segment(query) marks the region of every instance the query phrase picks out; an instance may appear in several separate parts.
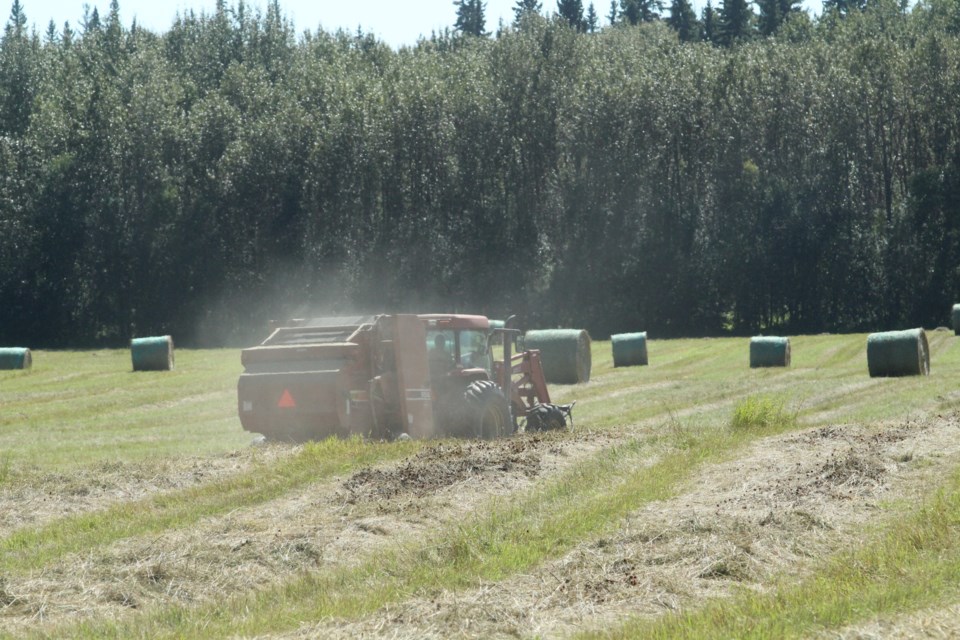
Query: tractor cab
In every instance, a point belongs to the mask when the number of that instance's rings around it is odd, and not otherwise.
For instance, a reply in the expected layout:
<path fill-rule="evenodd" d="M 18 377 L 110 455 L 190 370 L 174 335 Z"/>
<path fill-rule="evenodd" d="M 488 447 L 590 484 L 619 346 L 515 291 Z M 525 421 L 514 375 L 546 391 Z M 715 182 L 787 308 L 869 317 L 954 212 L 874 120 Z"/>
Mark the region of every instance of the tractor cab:
<path fill-rule="evenodd" d="M 448 375 L 471 378 L 486 377 L 492 376 L 493 358 L 488 345 L 490 327 L 487 318 L 479 316 L 431 314 L 419 316 L 425 323 L 426 343 L 430 372 L 433 377 Z M 487 375 L 482 375 L 480 370 Z"/>

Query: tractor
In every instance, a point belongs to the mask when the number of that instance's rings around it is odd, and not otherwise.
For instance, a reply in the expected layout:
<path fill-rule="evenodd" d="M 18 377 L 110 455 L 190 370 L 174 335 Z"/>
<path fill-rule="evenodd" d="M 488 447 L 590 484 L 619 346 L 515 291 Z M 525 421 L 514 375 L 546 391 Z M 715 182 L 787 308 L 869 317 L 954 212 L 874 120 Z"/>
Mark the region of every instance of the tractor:
<path fill-rule="evenodd" d="M 456 314 L 394 315 L 299 319 L 276 328 L 260 345 L 242 350 L 241 361 L 245 369 L 238 381 L 238 410 L 243 428 L 272 440 L 299 442 L 357 435 L 379 439 L 453 437 L 492 439 L 507 436 L 521 429 L 540 430 L 563 428 L 571 417 L 572 405 L 552 405 L 537 349 L 513 353 L 518 330 L 492 323 L 484 316 Z M 502 344 L 502 359 L 496 360 L 493 346 Z"/>

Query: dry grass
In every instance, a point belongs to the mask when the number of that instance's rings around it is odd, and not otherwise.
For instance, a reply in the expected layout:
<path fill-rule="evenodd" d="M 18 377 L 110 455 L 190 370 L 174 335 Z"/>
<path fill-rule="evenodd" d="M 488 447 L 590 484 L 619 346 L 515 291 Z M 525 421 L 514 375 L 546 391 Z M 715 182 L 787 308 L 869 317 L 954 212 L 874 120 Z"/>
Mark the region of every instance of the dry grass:
<path fill-rule="evenodd" d="M 952 337 L 934 336 L 935 374 L 924 380 L 874 381 L 867 379 L 860 337 L 797 338 L 792 369 L 787 371 L 750 372 L 743 345 L 731 340 L 652 343 L 650 368 L 613 371 L 604 343 L 597 343 L 591 384 L 552 389 L 557 401 L 579 400 L 576 431 L 487 443 L 437 442 L 398 461 L 359 467 L 337 476 L 292 483 L 281 491 L 232 509 L 215 510 L 199 519 L 123 536 L 5 573 L 0 584 L 0 635 L 99 635 L 99 631 L 136 630 L 138 622 L 166 618 L 171 635 L 188 635 L 196 627 L 176 627 L 176 618 L 275 598 L 278 603 L 303 580 L 349 574 L 353 567 L 376 568 L 378 559 L 413 549 L 431 558 L 455 552 L 496 554 L 497 548 L 472 549 L 464 524 L 485 521 L 505 505 L 528 504 L 570 470 L 627 442 L 661 443 L 638 451 L 629 464 L 654 465 L 727 429 L 738 405 L 759 391 L 807 428 L 782 420 L 741 430 L 748 446 L 699 468 L 694 456 L 678 495 L 624 511 L 601 527 L 579 525 L 576 508 L 569 509 L 569 529 L 584 532 L 545 541 L 549 550 L 531 562 L 485 572 L 454 556 L 467 573 L 429 588 L 429 567 L 421 587 L 392 593 L 376 606 L 323 614 L 274 612 L 255 632 L 278 637 L 563 637 L 586 629 L 612 627 L 635 614 L 655 621 L 668 612 L 697 609 L 706 599 L 771 588 L 779 575 L 805 576 L 821 557 L 850 546 L 923 499 L 937 480 L 960 461 L 951 372 L 960 368 L 960 354 Z M 213 486 L 252 470 L 281 468 L 293 449 L 253 450 L 181 457 L 179 453 L 108 460 L 86 448 L 95 461 L 55 470 L 47 465 L 29 466 L 22 455 L 0 460 L 0 511 L 12 517 L 0 523 L 0 536 L 67 521 L 71 517 Z M 179 403 L 173 386 L 141 406 L 138 419 L 222 400 L 223 391 Z M 614 473 L 574 494 L 585 502 L 617 492 Z M 373 572 L 355 587 L 377 589 L 394 577 Z M 882 624 L 910 626 L 905 614 Z M 539 526 L 534 516 L 508 525 Z M 500 531 L 492 527 L 488 541 L 498 542 Z M 254 633 L 235 626 L 226 635 Z M 101 418 L 88 418 L 84 424 L 103 425 Z M 729 366 L 741 356 L 743 371 Z M 468 537 L 456 549 L 458 531 Z M 51 404 L 51 421 L 61 411 Z"/>
<path fill-rule="evenodd" d="M 960 462 L 959 420 L 954 419 L 882 427 L 834 426 L 763 439 L 734 460 L 704 467 L 680 497 L 652 504 L 627 518 L 616 534 L 583 543 L 564 556 L 514 578 L 466 590 L 451 590 L 385 607 L 376 614 L 350 624 L 336 621 L 307 625 L 285 637 L 369 637 L 414 638 L 563 637 L 585 628 L 601 628 L 618 624 L 625 612 L 654 619 L 668 612 L 694 608 L 707 599 L 730 596 L 743 588 L 762 590 L 779 575 L 801 576 L 830 554 L 860 542 L 865 533 L 892 515 L 887 504 L 917 501 L 945 470 Z"/>

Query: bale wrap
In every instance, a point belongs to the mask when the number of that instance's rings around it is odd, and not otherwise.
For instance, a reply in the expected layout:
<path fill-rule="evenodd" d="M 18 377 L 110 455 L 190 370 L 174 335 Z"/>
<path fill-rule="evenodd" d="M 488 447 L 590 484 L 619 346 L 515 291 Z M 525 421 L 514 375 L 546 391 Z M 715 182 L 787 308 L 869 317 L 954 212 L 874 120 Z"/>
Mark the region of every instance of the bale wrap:
<path fill-rule="evenodd" d="M 960 335 L 960 304 L 956 304 L 952 306 L 951 317 L 951 326 L 955 333 L 955 335 Z"/>
<path fill-rule="evenodd" d="M 29 348 L 24 348 L 17 347 L 13 348 L 0 348 L 0 369 L 5 370 L 15 370 L 28 369 L 32 367 L 32 356 Z"/>
<path fill-rule="evenodd" d="M 646 332 L 616 334 L 611 336 L 611 341 L 614 367 L 648 365 L 647 336 Z"/>
<path fill-rule="evenodd" d="M 867 347 L 868 370 L 871 377 L 885 377 L 919 375 L 928 375 L 930 366 L 928 341 L 923 328 L 874 333 L 868 336 Z"/>
<path fill-rule="evenodd" d="M 791 350 L 789 338 L 783 337 L 760 336 L 751 338 L 750 345 L 750 368 L 765 367 L 789 367 L 791 360 Z"/>
<path fill-rule="evenodd" d="M 174 347 L 172 337 L 168 336 L 137 338 L 131 339 L 131 352 L 134 371 L 168 371 L 174 369 Z"/>
<path fill-rule="evenodd" d="M 571 329 L 552 329 L 548 330 L 535 330 L 527 331 L 524 337 L 524 349 L 539 349 L 545 377 L 548 383 L 567 384 L 585 383 L 589 381 L 591 368 L 590 336 L 585 330 Z"/>

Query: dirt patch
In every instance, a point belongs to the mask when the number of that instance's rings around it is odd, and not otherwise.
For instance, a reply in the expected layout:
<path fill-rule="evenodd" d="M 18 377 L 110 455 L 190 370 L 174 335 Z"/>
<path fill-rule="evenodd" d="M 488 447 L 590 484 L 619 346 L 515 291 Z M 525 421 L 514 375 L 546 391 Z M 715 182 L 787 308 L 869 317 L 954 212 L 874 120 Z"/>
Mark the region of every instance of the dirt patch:
<path fill-rule="evenodd" d="M 482 481 L 498 474 L 521 474 L 529 478 L 537 476 L 541 470 L 542 450 L 545 442 L 543 436 L 533 435 L 506 441 L 482 441 L 462 443 L 443 444 L 427 448 L 409 460 L 394 468 L 378 469 L 365 469 L 355 474 L 344 483 L 344 500 L 351 504 L 363 502 L 395 499 L 402 496 L 424 496 L 468 479 Z"/>
<path fill-rule="evenodd" d="M 765 589 L 777 575 L 803 576 L 818 560 L 859 541 L 871 524 L 888 516 L 882 504 L 901 501 L 915 504 L 960 456 L 960 422 L 953 417 L 880 427 L 834 426 L 767 439 L 755 444 L 736 460 L 706 467 L 678 498 L 650 505 L 626 519 L 617 534 L 581 545 L 558 560 L 550 561 L 530 574 L 474 589 L 440 594 L 386 608 L 370 618 L 346 626 L 328 623 L 303 628 L 291 636 L 355 637 L 377 635 L 389 628 L 391 638 L 490 637 L 561 637 L 585 628 L 607 628 L 630 616 L 658 617 L 670 611 L 700 606 L 707 598 L 728 596 L 737 588 Z"/>

